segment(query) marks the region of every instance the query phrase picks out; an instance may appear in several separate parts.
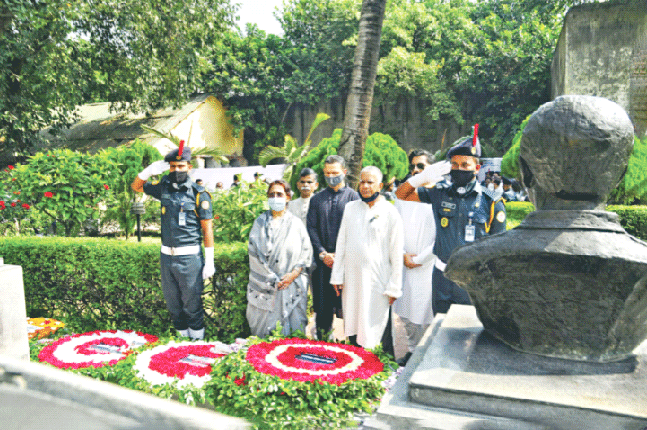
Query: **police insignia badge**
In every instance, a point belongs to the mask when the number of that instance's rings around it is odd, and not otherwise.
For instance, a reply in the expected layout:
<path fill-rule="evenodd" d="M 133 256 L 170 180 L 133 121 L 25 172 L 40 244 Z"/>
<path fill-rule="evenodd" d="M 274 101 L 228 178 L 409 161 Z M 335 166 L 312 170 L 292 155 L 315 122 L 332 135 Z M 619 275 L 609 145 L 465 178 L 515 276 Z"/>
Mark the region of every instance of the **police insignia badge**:
<path fill-rule="evenodd" d="M 204 201 L 200 203 L 202 204 L 201 205 L 202 209 L 209 209 L 210 205 L 209 201 Z"/>
<path fill-rule="evenodd" d="M 448 226 L 449 222 L 448 218 L 444 217 L 441 220 L 441 226 L 444 228 Z"/>
<path fill-rule="evenodd" d="M 165 214 L 166 210 L 167 209 L 163 206 L 161 209 L 161 213 L 164 214 Z"/>
<path fill-rule="evenodd" d="M 501 211 L 499 211 L 496 216 L 497 221 L 501 223 L 505 222 L 506 216 L 505 212 Z"/>
<path fill-rule="evenodd" d="M 159 180 L 156 180 L 152 182 L 152 185 L 156 185 L 159 184 Z"/>

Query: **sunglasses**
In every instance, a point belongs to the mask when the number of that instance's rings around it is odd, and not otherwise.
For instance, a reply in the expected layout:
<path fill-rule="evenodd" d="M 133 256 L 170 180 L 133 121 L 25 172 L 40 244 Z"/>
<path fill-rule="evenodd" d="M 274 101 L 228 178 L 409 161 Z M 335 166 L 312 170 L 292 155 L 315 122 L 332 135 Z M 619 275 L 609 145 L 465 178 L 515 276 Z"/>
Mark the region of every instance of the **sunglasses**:
<path fill-rule="evenodd" d="M 416 164 L 411 164 L 409 167 L 410 170 L 415 170 L 413 169 L 417 168 L 421 170 L 424 170 L 426 166 L 424 163 L 418 163 Z"/>

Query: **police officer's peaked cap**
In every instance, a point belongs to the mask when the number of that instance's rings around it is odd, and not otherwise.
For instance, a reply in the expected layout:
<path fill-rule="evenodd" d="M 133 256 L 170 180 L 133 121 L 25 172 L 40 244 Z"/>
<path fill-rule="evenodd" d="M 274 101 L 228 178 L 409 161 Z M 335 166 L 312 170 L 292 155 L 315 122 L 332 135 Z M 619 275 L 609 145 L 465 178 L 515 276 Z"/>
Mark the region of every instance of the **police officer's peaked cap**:
<path fill-rule="evenodd" d="M 187 146 L 183 148 L 181 157 L 179 153 L 179 148 L 175 149 L 171 151 L 165 156 L 164 161 L 167 162 L 171 162 L 176 161 L 174 162 L 182 161 L 191 162 L 191 149 Z"/>
<path fill-rule="evenodd" d="M 502 176 L 502 180 L 503 184 L 507 185 L 511 185 L 512 183 L 512 179 L 508 178 L 509 177 Z"/>
<path fill-rule="evenodd" d="M 447 154 L 447 159 L 451 159 L 452 156 L 459 155 L 481 157 L 481 148 L 480 143 L 478 137 L 476 137 L 475 145 L 473 145 L 473 139 L 474 138 L 470 137 L 463 140 L 449 150 Z"/>

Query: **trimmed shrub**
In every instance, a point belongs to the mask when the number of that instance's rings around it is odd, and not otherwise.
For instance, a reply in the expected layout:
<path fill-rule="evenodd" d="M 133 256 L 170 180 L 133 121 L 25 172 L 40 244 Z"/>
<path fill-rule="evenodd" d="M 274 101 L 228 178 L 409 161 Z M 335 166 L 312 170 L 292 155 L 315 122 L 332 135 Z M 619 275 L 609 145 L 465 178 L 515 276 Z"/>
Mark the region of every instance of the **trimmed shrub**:
<path fill-rule="evenodd" d="M 508 220 L 514 220 L 520 222 L 531 212 L 533 212 L 535 209 L 534 205 L 530 202 L 523 202 L 512 201 L 510 202 L 505 202 L 506 212 Z"/>
<path fill-rule="evenodd" d="M 643 240 L 647 240 L 647 206 L 641 206 L 633 205 L 635 206 L 613 205 L 606 208 L 607 210 L 612 211 L 618 214 L 620 219 L 620 222 L 624 229 L 630 234 Z"/>
<path fill-rule="evenodd" d="M 647 240 L 647 206 L 640 206 L 634 205 L 630 206 L 616 205 L 609 205 L 606 210 L 614 212 L 618 214 L 620 223 L 627 233 L 643 240 Z M 534 205 L 530 202 L 506 202 L 507 221 L 507 229 L 514 228 L 531 212 L 535 210 Z"/>
<path fill-rule="evenodd" d="M 132 329 L 159 335 L 172 334 L 172 326 L 161 289 L 159 245 L 152 243 L 136 243 L 101 239 L 17 237 L 0 239 L 0 253 L 7 264 L 22 265 L 28 317 L 50 317 L 64 321 L 71 330 L 82 332 L 100 329 Z M 245 315 L 246 305 L 246 288 L 249 270 L 246 243 L 217 244 L 214 257 L 217 273 L 205 286 L 203 297 L 206 314 L 207 335 L 229 342 L 238 337 L 246 337 L 249 333 Z"/>
<path fill-rule="evenodd" d="M 378 167 L 384 175 L 384 181 L 388 181 L 392 176 L 401 179 L 408 173 L 408 160 L 406 152 L 398 146 L 397 142 L 393 138 L 388 135 L 379 133 L 372 133 L 367 139 L 362 163 L 362 167 L 372 165 Z M 310 150 L 306 156 L 296 165 L 295 171 L 297 174 L 293 175 L 291 186 L 296 190 L 296 183 L 299 178 L 298 172 L 305 167 L 310 167 L 318 174 L 320 187 L 325 189 L 326 185 L 323 173 L 323 169 L 325 158 L 329 155 L 336 155 L 340 142 L 342 131 L 341 129 L 335 129 L 331 137 L 322 139 L 318 146 Z"/>

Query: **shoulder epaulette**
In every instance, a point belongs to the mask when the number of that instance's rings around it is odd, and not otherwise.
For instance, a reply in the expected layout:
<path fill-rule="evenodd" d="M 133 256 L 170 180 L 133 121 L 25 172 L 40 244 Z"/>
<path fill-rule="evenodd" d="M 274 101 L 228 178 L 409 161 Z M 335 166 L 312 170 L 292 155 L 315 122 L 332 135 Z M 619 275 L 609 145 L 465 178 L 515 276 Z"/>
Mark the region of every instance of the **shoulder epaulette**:
<path fill-rule="evenodd" d="M 493 201 L 494 201 L 498 200 L 495 198 L 494 191 L 492 191 L 485 187 L 482 187 L 483 193 L 483 194 Z"/>

